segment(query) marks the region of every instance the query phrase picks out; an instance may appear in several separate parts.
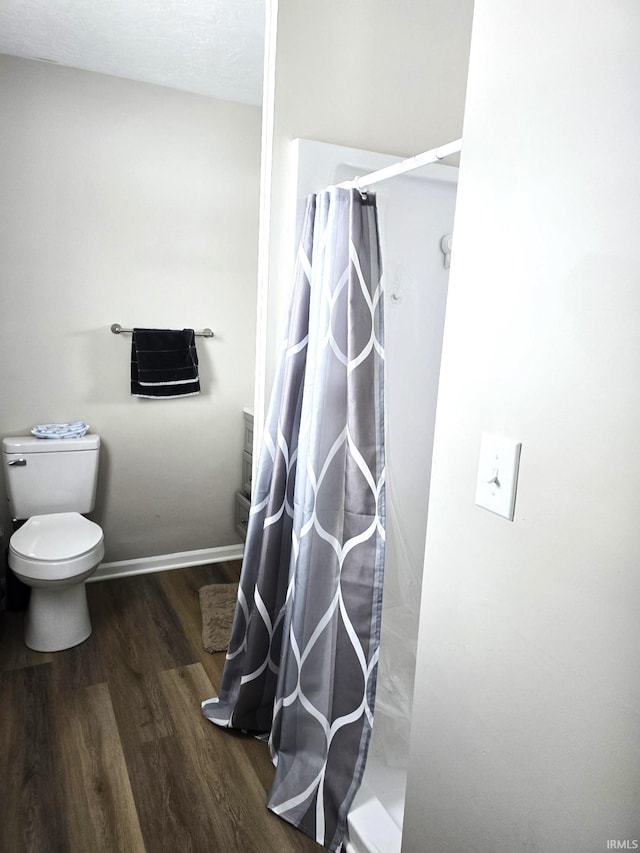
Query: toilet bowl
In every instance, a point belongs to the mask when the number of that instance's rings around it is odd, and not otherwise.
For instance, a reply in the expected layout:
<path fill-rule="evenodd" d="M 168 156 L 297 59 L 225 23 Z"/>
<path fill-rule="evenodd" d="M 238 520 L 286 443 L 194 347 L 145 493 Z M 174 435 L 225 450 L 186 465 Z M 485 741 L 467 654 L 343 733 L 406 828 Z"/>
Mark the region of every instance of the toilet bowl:
<path fill-rule="evenodd" d="M 31 588 L 31 597 L 25 620 L 25 644 L 33 650 L 45 652 L 59 651 L 79 644 L 89 637 L 92 631 L 86 599 L 85 581 L 93 574 L 104 555 L 104 541 L 102 528 L 77 512 L 63 512 L 32 516 L 13 533 L 9 545 L 9 565 L 18 578 Z"/>

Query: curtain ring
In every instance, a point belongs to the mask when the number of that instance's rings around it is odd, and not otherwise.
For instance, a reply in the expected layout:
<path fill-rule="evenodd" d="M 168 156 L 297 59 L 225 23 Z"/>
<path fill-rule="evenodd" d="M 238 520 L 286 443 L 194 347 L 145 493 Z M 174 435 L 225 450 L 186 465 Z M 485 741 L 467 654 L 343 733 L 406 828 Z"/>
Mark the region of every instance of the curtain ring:
<path fill-rule="evenodd" d="M 367 201 L 368 195 L 366 189 L 361 189 L 358 183 L 360 179 L 360 176 L 356 176 L 354 179 L 355 188 L 358 192 L 360 196 L 362 201 Z"/>

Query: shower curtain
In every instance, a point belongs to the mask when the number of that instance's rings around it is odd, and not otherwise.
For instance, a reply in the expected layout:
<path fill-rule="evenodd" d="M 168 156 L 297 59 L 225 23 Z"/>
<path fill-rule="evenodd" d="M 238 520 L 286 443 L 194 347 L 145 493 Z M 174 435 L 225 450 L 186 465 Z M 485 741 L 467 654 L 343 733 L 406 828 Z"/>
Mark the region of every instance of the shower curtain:
<path fill-rule="evenodd" d="M 203 712 L 213 723 L 267 736 L 276 772 L 268 803 L 270 809 L 333 851 L 341 849 L 348 811 L 362 778 L 373 721 L 384 567 L 385 492 L 384 488 L 383 309 L 375 196 L 335 187 L 309 199 L 298 254 L 286 338 L 265 427 L 250 515 L 234 622 L 218 697 L 203 702 Z"/>

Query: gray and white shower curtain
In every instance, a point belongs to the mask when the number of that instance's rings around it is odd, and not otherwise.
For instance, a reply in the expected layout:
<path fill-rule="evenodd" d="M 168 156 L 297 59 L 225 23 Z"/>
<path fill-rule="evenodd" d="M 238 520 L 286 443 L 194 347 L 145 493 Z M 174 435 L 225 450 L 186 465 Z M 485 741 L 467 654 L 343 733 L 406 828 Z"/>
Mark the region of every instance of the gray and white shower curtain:
<path fill-rule="evenodd" d="M 348 811 L 362 779 L 373 719 L 383 582 L 385 505 L 383 375 L 383 309 L 375 195 L 362 196 L 355 190 L 332 188 L 309 199 L 299 248 L 285 345 L 271 399 L 254 487 L 236 610 L 218 697 L 203 702 L 203 712 L 213 723 L 267 736 L 276 771 L 268 802 L 270 809 L 333 851 L 341 849 Z"/>

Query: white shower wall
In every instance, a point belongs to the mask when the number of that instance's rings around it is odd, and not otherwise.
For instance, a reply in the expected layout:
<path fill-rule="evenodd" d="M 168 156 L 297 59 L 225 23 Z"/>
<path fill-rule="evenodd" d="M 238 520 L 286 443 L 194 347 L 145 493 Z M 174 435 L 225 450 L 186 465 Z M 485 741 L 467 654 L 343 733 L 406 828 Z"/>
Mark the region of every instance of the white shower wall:
<path fill-rule="evenodd" d="M 349 820 L 349 851 L 400 851 L 400 847 L 423 563 L 437 393 L 447 292 L 448 271 L 441 245 L 442 237 L 452 234 L 458 169 L 437 164 L 376 185 L 385 301 L 387 522 L 386 559 L 382 629 L 374 730 L 365 776 Z M 400 158 L 306 140 L 296 140 L 293 144 L 297 235 L 307 194 L 397 162 Z"/>
<path fill-rule="evenodd" d="M 389 766 L 407 767 L 411 705 L 413 686 L 436 405 L 448 278 L 440 240 L 452 233 L 457 169 L 435 165 L 430 171 L 437 177 L 403 177 L 387 181 L 377 190 L 385 296 L 387 528 L 383 620 L 374 734 L 371 750 L 381 755 Z"/>

